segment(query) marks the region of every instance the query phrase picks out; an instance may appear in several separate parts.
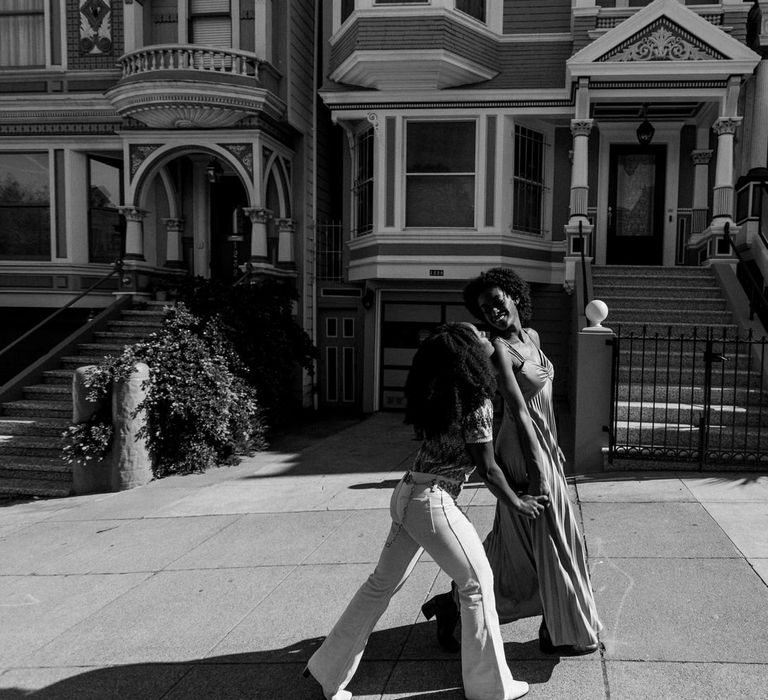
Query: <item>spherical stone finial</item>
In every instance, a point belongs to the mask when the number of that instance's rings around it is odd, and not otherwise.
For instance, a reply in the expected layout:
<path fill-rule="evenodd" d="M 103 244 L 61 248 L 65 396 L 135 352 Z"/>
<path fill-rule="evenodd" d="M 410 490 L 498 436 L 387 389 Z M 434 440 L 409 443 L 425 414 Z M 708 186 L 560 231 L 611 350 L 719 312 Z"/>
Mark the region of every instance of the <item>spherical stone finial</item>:
<path fill-rule="evenodd" d="M 589 322 L 589 327 L 601 327 L 602 322 L 608 315 L 608 308 L 604 301 L 598 300 L 592 300 L 587 305 L 585 309 L 585 314 Z"/>

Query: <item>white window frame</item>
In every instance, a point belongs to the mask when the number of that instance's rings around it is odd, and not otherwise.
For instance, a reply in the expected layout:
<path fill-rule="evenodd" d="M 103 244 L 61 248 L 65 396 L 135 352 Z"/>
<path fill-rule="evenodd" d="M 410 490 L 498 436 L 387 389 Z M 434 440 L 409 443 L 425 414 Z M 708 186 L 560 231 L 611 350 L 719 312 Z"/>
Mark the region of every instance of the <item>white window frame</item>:
<path fill-rule="evenodd" d="M 552 218 L 552 195 L 554 171 L 554 126 L 538 120 L 516 118 L 510 122 L 510 163 L 507 190 L 502 194 L 509 202 L 509 230 L 514 234 L 531 238 L 550 239 L 552 234 L 551 228 Z M 516 143 L 515 132 L 517 126 L 543 134 L 543 150 L 542 157 L 543 173 L 541 203 L 541 230 L 537 232 L 523 231 L 514 227 L 514 200 Z"/>
<path fill-rule="evenodd" d="M 377 199 L 377 145 L 375 128 L 368 122 L 364 122 L 352 135 L 352 143 L 353 147 L 352 158 L 351 197 L 351 209 L 350 213 L 351 229 L 355 237 L 373 232 L 376 228 L 377 213 L 376 209 Z M 372 150 L 370 167 L 371 197 L 370 228 L 361 233 L 358 218 L 358 201 L 360 185 L 357 180 L 357 175 L 360 156 L 360 142 L 364 136 L 371 140 Z"/>

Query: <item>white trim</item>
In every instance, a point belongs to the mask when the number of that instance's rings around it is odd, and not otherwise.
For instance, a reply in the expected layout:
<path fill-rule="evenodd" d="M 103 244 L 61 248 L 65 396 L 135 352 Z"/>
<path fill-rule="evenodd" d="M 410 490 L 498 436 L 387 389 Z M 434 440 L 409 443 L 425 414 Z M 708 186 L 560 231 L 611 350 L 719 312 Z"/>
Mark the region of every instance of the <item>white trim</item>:
<path fill-rule="evenodd" d="M 577 80 L 579 76 L 597 77 L 613 76 L 618 79 L 659 78 L 672 75 L 693 76 L 701 78 L 722 77 L 751 74 L 760 59 L 759 55 L 687 7 L 677 0 L 655 0 L 583 48 L 566 61 L 567 81 Z M 599 58 L 661 17 L 666 17 L 683 27 L 700 40 L 726 56 L 726 60 L 635 62 L 599 62 Z"/>

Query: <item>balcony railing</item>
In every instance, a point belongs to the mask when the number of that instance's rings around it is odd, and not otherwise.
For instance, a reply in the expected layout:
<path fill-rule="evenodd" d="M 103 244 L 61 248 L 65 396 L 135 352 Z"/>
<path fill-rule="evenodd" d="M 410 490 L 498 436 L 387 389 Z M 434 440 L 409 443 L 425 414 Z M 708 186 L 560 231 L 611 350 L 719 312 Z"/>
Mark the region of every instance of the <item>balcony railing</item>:
<path fill-rule="evenodd" d="M 250 77 L 258 81 L 260 80 L 260 69 L 264 61 L 254 54 L 248 52 L 225 48 L 205 47 L 197 45 L 186 45 L 172 44 L 148 46 L 124 55 L 119 59 L 123 78 L 159 71 L 197 71 Z"/>

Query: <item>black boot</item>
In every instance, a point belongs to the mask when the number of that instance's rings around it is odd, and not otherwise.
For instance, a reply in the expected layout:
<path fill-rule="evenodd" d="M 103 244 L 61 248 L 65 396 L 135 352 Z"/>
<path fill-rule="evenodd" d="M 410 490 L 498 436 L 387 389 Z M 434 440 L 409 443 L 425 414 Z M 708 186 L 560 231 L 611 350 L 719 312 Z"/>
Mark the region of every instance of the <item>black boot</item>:
<path fill-rule="evenodd" d="M 454 632 L 459 620 L 459 613 L 451 593 L 445 593 L 433 597 L 422 606 L 422 612 L 428 621 L 435 616 L 437 625 L 436 634 L 439 646 L 446 652 L 455 653 L 460 652 L 461 646 L 454 636 Z"/>
<path fill-rule="evenodd" d="M 539 630 L 539 648 L 542 653 L 563 656 L 575 656 L 591 654 L 598 650 L 600 644 L 596 643 L 582 646 L 570 645 L 553 645 L 545 622 L 543 618 Z"/>

